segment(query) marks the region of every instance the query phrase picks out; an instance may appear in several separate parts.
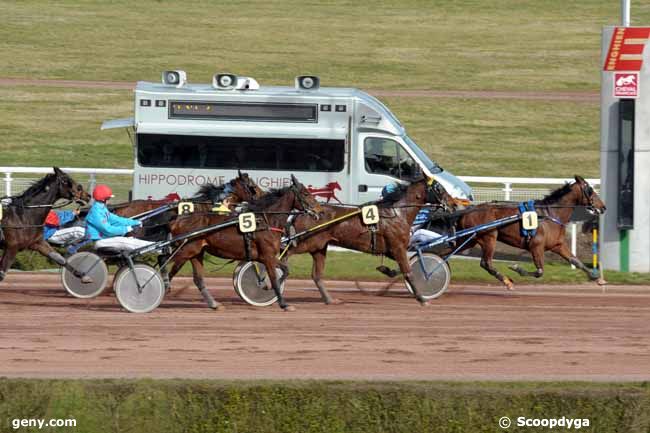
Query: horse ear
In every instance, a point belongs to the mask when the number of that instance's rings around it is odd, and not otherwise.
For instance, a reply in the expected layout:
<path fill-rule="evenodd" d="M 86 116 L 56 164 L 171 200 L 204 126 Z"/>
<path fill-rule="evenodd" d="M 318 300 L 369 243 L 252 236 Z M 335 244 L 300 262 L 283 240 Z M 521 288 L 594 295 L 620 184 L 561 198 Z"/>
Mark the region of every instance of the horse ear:
<path fill-rule="evenodd" d="M 297 186 L 299 182 L 298 181 L 296 177 L 292 174 L 291 173 L 291 178 L 293 185 L 296 185 Z"/>
<path fill-rule="evenodd" d="M 576 175 L 574 177 L 576 182 L 581 183 L 585 183 L 585 182 L 584 178 L 580 177 L 582 176 Z"/>
<path fill-rule="evenodd" d="M 53 168 L 54 174 L 59 175 L 63 174 L 62 170 L 59 168 L 55 166 L 53 166 Z"/>
<path fill-rule="evenodd" d="M 242 173 L 240 169 L 238 169 L 238 177 L 241 178 L 243 177 Z"/>

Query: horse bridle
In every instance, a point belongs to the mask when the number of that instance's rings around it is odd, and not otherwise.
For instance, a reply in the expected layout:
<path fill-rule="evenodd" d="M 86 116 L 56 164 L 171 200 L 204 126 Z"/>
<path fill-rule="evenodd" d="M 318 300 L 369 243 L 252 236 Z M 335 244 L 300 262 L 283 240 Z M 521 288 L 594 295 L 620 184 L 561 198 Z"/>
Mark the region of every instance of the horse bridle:
<path fill-rule="evenodd" d="M 427 194 L 426 201 L 433 204 L 433 200 L 430 200 L 430 193 L 435 200 L 436 204 L 445 211 L 449 211 L 449 207 L 444 199 L 444 191 L 438 181 L 433 180 L 432 184 L 427 184 Z"/>
<path fill-rule="evenodd" d="M 587 207 L 594 208 L 594 198 L 593 200 L 594 191 L 593 187 L 585 182 L 584 184 L 580 184 L 581 191 L 587 203 Z"/>
<path fill-rule="evenodd" d="M 297 185 L 292 182 L 291 189 L 295 196 L 303 211 L 317 220 L 319 219 L 318 213 L 312 209 L 311 205 L 309 205 L 303 197 L 299 190 Z"/>
<path fill-rule="evenodd" d="M 63 187 L 66 183 L 70 185 L 70 189 L 72 192 L 72 198 L 67 200 L 71 202 L 81 203 L 85 203 L 81 198 L 81 193 L 83 192 L 83 188 L 81 184 L 77 183 L 76 188 L 73 188 L 74 180 L 66 176 L 63 178 L 57 175 L 57 184 L 59 188 Z"/>

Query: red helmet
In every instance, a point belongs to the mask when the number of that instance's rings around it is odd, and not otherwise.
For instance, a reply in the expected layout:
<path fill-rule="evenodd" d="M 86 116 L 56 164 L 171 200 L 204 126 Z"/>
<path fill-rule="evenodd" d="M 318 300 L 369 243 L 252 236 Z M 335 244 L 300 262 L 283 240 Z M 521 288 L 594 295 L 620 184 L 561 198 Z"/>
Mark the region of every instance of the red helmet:
<path fill-rule="evenodd" d="M 49 211 L 49 212 L 45 220 L 45 225 L 57 227 L 60 225 L 60 221 L 57 213 L 53 211 Z"/>
<path fill-rule="evenodd" d="M 105 201 L 114 196 L 113 195 L 111 188 L 106 185 L 102 184 L 98 184 L 93 191 L 93 198 L 98 201 Z"/>

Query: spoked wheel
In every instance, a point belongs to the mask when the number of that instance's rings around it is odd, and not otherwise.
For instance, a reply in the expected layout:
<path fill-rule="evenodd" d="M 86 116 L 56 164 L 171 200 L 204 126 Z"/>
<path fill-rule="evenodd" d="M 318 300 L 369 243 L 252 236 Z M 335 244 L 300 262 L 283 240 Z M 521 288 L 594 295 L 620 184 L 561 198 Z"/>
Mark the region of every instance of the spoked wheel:
<path fill-rule="evenodd" d="M 108 280 L 108 269 L 103 259 L 96 254 L 89 252 L 78 252 L 69 257 L 67 261 L 72 268 L 78 271 L 80 275 L 89 277 L 92 281 L 87 283 L 82 282 L 82 278 L 74 275 L 74 273 L 64 267 L 61 274 L 62 283 L 68 293 L 77 298 L 93 298 L 99 295 L 103 291 L 107 284 Z"/>
<path fill-rule="evenodd" d="M 451 273 L 447 263 L 440 257 L 434 254 L 426 253 L 422 255 L 422 262 L 417 254 L 412 256 L 409 261 L 413 281 L 417 286 L 418 292 L 424 299 L 429 300 L 434 299 L 442 295 L 448 287 L 450 281 Z M 413 287 L 406 281 L 406 286 L 410 293 L 414 294 Z"/>
<path fill-rule="evenodd" d="M 251 305 L 258 306 L 267 306 L 271 305 L 277 301 L 277 297 L 271 285 L 270 279 L 263 264 L 251 261 L 252 262 L 240 262 L 233 274 L 233 283 L 236 293 L 246 302 Z M 276 273 L 279 280 L 283 276 L 282 270 L 278 266 Z M 284 281 L 280 288 L 280 292 L 284 293 Z"/>
<path fill-rule="evenodd" d="M 114 289 L 118 300 L 122 307 L 131 312 L 136 313 L 146 313 L 152 311 L 158 307 L 162 301 L 165 292 L 163 279 L 155 268 L 145 264 L 135 264 L 132 268 L 125 266 L 120 269 L 116 274 L 114 282 Z"/>

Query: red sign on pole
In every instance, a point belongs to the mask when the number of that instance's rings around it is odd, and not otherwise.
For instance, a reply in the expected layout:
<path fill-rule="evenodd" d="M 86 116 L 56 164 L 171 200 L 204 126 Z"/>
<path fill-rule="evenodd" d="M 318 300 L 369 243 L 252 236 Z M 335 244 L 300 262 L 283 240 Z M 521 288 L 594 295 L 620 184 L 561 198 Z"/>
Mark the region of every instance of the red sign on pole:
<path fill-rule="evenodd" d="M 644 27 L 617 27 L 614 31 L 603 69 L 606 71 L 641 71 L 643 50 L 650 37 L 650 28 Z"/>
<path fill-rule="evenodd" d="M 620 73 L 614 73 L 614 97 L 633 98 L 637 98 L 639 95 L 639 72 L 622 72 Z"/>

